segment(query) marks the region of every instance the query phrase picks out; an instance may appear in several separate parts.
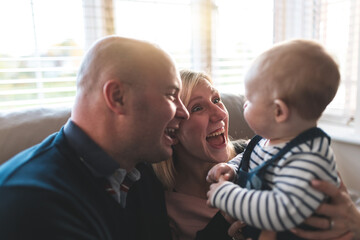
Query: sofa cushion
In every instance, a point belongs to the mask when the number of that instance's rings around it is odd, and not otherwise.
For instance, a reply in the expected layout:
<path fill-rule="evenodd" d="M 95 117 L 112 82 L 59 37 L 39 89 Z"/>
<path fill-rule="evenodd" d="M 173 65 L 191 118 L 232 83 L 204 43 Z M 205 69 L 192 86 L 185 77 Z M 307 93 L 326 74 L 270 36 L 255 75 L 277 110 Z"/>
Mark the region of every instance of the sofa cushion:
<path fill-rule="evenodd" d="M 25 149 L 41 142 L 45 138 L 52 133 L 59 131 L 62 125 L 65 124 L 70 116 L 71 108 L 35 108 L 21 111 L 9 112 L 0 113 L 0 164 L 7 160 L 19 152 Z M 243 116 L 243 111 L 244 97 L 237 94 L 227 94 L 221 94 L 222 100 L 229 112 L 229 134 L 233 139 L 246 138 L 251 138 L 253 133 L 246 123 Z"/>
<path fill-rule="evenodd" d="M 38 108 L 34 109 L 11 112 L 6 112 L 0 113 L 0 164 L 16 154 L 17 153 L 27 148 L 40 142 L 50 134 L 58 131 L 70 116 L 70 108 Z"/>
<path fill-rule="evenodd" d="M 243 106 L 245 102 L 245 97 L 241 95 L 237 94 L 226 93 L 222 93 L 221 96 L 222 100 L 226 107 L 229 113 L 229 135 L 234 139 L 251 139 L 254 135 L 254 133 L 250 128 L 246 122 L 243 115 Z"/>

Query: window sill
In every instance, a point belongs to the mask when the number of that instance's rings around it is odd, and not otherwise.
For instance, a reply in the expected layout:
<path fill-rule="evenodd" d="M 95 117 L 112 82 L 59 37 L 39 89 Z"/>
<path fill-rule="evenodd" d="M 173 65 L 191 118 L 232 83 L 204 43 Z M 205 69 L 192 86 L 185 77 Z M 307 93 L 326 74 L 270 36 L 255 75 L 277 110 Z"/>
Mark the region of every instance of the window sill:
<path fill-rule="evenodd" d="M 330 123 L 326 121 L 319 121 L 318 127 L 319 127 L 325 131 L 332 139 L 334 141 L 340 142 L 347 143 L 360 146 L 360 134 L 356 132 L 354 127 L 343 125 L 342 124 Z"/>

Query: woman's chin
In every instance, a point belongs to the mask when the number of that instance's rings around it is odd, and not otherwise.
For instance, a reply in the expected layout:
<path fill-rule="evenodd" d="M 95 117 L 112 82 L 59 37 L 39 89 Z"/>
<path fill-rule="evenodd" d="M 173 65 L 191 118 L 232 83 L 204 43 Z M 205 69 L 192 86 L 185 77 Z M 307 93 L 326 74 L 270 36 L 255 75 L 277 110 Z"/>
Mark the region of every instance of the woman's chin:
<path fill-rule="evenodd" d="M 209 155 L 209 160 L 214 163 L 218 163 L 227 162 L 229 157 L 228 154 L 228 152 L 225 147 L 223 151 L 220 151 L 212 152 L 210 157 Z"/>

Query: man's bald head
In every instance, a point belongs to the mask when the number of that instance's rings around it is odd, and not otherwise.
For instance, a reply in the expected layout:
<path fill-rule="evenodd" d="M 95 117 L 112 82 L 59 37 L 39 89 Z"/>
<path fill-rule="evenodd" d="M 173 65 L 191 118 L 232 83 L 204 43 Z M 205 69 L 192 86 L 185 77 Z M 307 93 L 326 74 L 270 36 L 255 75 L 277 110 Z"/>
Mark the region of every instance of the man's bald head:
<path fill-rule="evenodd" d="M 145 67 L 154 61 L 160 57 L 158 56 L 169 58 L 169 56 L 162 50 L 156 46 L 147 42 L 115 36 L 109 36 L 97 41 L 90 49 L 84 57 L 84 58 L 77 76 L 77 87 L 79 93 L 84 92 L 89 95 L 94 91 L 101 90 L 101 87 L 107 80 L 112 79 L 121 81 L 127 83 L 137 84 L 139 80 L 144 79 L 146 68 Z"/>
<path fill-rule="evenodd" d="M 77 94 L 71 117 L 72 121 L 78 126 L 107 153 L 119 163 L 123 169 L 131 169 L 138 161 L 158 161 L 169 158 L 172 153 L 171 145 L 175 142 L 168 133 L 179 127 L 181 121 L 188 118 L 188 114 L 180 99 L 179 94 L 181 87 L 181 80 L 173 59 L 164 51 L 158 47 L 147 42 L 115 36 L 109 36 L 101 39 L 93 45 L 85 56 L 78 74 L 77 83 Z"/>

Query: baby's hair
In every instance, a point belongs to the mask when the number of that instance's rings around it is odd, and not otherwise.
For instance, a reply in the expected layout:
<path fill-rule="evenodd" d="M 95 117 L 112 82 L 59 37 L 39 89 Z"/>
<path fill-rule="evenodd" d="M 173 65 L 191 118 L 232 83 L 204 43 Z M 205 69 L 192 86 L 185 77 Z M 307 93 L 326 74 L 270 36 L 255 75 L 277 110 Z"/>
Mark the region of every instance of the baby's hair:
<path fill-rule="evenodd" d="M 283 100 L 287 105 L 295 109 L 302 118 L 309 120 L 318 119 L 327 106 L 333 99 L 337 91 L 340 80 L 340 74 L 337 64 L 331 56 L 321 45 L 314 41 L 297 39 L 299 40 L 293 40 L 276 45 L 258 57 L 251 68 L 246 78 L 248 80 L 252 79 L 257 81 L 261 89 L 265 89 L 265 93 L 274 98 Z"/>

